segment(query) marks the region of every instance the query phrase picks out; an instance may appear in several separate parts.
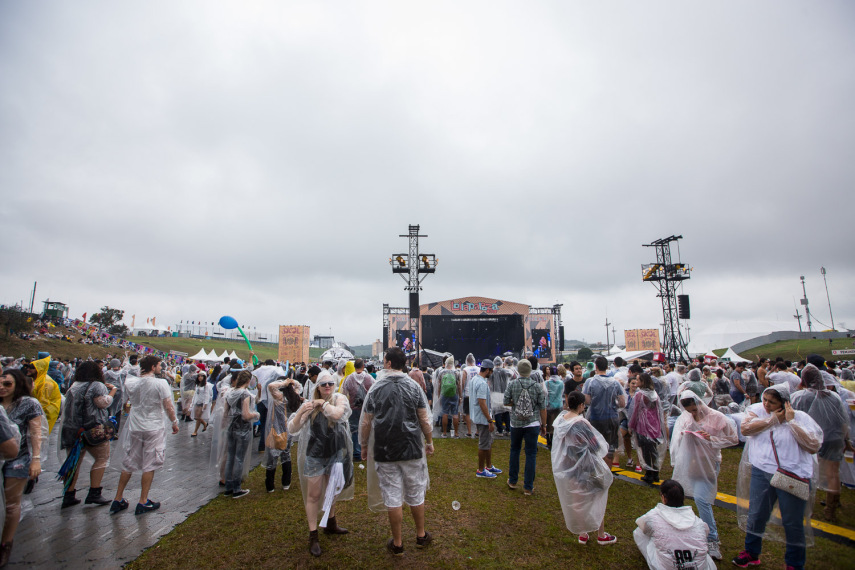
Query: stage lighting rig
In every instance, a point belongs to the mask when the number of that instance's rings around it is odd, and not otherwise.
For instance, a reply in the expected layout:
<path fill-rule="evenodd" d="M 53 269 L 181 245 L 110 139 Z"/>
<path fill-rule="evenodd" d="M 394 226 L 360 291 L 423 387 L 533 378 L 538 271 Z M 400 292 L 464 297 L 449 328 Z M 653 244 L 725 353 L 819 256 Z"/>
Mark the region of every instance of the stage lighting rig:
<path fill-rule="evenodd" d="M 418 330 L 419 306 L 419 292 L 421 288 L 421 283 L 428 274 L 435 273 L 438 262 L 434 254 L 419 253 L 419 238 L 429 236 L 419 234 L 420 225 L 410 225 L 408 234 L 398 236 L 408 238 L 409 246 L 407 253 L 395 253 L 389 260 L 393 273 L 400 274 L 407 284 L 405 290 L 409 292 L 410 305 L 409 310 L 410 325 L 412 330 Z"/>
<path fill-rule="evenodd" d="M 678 303 L 676 289 L 681 282 L 690 278 L 691 268 L 683 262 L 673 263 L 671 259 L 670 244 L 679 240 L 682 236 L 671 236 L 644 245 L 644 247 L 654 247 L 656 251 L 656 262 L 642 265 L 642 279 L 655 284 L 659 292 L 657 296 L 661 298 L 664 323 L 664 335 L 663 352 L 672 363 L 680 358 L 688 359 L 687 342 L 683 339 L 680 327 L 680 311 L 688 318 L 688 295 L 681 295 L 682 309 Z"/>

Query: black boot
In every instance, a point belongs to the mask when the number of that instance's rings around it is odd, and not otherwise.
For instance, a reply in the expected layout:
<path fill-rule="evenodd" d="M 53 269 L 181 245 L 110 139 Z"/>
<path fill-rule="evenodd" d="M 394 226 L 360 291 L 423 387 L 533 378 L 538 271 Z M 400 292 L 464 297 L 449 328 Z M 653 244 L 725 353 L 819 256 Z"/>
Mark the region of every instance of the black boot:
<path fill-rule="evenodd" d="M 79 504 L 82 500 L 75 498 L 76 490 L 69 490 L 64 494 L 61 509 L 73 506 Z"/>
<path fill-rule="evenodd" d="M 282 464 L 283 471 L 282 478 L 282 482 L 283 490 L 287 490 L 290 488 L 292 476 L 292 464 L 290 461 Z"/>
<path fill-rule="evenodd" d="M 85 504 L 95 504 L 100 506 L 103 505 L 110 504 L 111 500 L 105 498 L 101 495 L 102 487 L 94 488 L 95 487 L 90 487 L 88 494 L 85 500 Z"/>
<path fill-rule="evenodd" d="M 327 525 L 324 529 L 324 534 L 347 534 L 350 532 L 346 529 L 338 526 L 336 521 L 336 517 L 330 517 L 327 522 Z"/>
<path fill-rule="evenodd" d="M 312 555 L 318 557 L 323 553 L 319 545 L 318 531 L 316 530 L 314 531 L 310 531 L 309 536 L 309 550 Z"/>
<path fill-rule="evenodd" d="M 659 475 L 659 471 L 651 471 L 650 483 L 656 483 L 660 481 Z"/>

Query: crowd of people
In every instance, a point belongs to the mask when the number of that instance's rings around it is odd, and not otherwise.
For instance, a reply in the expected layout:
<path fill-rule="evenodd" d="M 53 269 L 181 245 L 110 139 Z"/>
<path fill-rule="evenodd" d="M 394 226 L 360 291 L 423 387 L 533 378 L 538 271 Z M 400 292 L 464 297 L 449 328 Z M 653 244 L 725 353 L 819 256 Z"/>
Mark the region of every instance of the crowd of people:
<path fill-rule="evenodd" d="M 515 491 L 520 485 L 520 454 L 525 451 L 521 492 L 533 496 L 538 448 L 550 449 L 552 472 L 566 525 L 581 543 L 614 544 L 618 539 L 603 528 L 614 466 L 642 473 L 641 480 L 654 485 L 667 458 L 673 468 L 672 478 L 661 483 L 661 504 L 639 519 L 634 539 L 651 568 L 712 568 L 722 557 L 713 509 L 724 448 L 745 444 L 738 475 L 738 524 L 745 533 L 744 549 L 732 562 L 740 568 L 758 564 L 764 537 L 786 542 L 786 567 L 803 568 L 811 539 L 810 512 L 816 489 L 825 491 L 825 520 L 835 521 L 842 483 L 855 486 L 855 472 L 843 456 L 851 451 L 853 366 L 828 364 L 816 354 L 799 363 L 761 359 L 754 363 L 627 362 L 599 357 L 585 367 L 577 361 L 552 367 L 530 358 L 496 357 L 479 362 L 469 353 L 459 365 L 451 355 L 436 369 L 410 362 L 399 348 L 390 348 L 380 365 L 359 359 L 285 365 L 269 359 L 257 367 L 238 359 L 221 362 L 165 362 L 153 355 L 72 362 L 53 361 L 45 352 L 33 360 L 4 358 L 0 392 L 0 455 L 3 459 L 3 523 L 0 566 L 8 562 L 24 496 L 37 483 L 54 423 L 59 423 L 57 445 L 66 452 L 59 474 L 63 483 L 62 510 L 82 503 L 108 506 L 115 515 L 131 506 L 124 494 L 135 472 L 141 474 L 137 516 L 160 508 L 148 495 L 155 474 L 164 464 L 168 434 L 179 432 L 179 421 L 194 422 L 191 436 L 213 429 L 210 464 L 225 495 L 237 499 L 251 492 L 244 485 L 253 448 L 263 453 L 266 491 L 276 491 L 276 471 L 281 467 L 281 487 L 287 491 L 292 485 L 292 444 L 297 443 L 297 470 L 307 519 L 309 552 L 321 556 L 320 528 L 329 537 L 349 533 L 336 518 L 336 503 L 354 497 L 354 463 L 367 461 L 367 500 L 371 510 L 387 512 L 392 536 L 386 546 L 391 555 L 403 555 L 403 504 L 407 503 L 416 526 L 415 547 L 427 547 L 433 538 L 426 529 L 424 502 L 429 483 L 427 457 L 434 453 L 433 429 L 443 438 L 477 438 L 477 478 L 497 479 L 504 471 L 493 463 L 492 448 L 496 436 L 511 439 L 506 485 Z M 86 499 L 76 497 L 81 460 L 88 453 L 92 459 Z M 103 497 L 102 479 L 108 465 L 121 472 L 114 499 Z M 693 497 L 698 515 L 683 501 Z"/>

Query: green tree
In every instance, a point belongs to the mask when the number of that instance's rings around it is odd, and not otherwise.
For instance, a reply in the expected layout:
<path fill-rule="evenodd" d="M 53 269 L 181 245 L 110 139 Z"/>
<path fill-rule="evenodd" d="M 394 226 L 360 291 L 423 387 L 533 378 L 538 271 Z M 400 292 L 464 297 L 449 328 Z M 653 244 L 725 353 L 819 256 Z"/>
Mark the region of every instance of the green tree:
<path fill-rule="evenodd" d="M 28 325 L 28 320 L 31 315 L 22 311 L 19 307 L 15 306 L 7 307 L 0 307 L 0 323 L 5 329 L 5 335 L 7 339 L 12 331 L 19 332 L 26 328 Z"/>
<path fill-rule="evenodd" d="M 91 315 L 89 320 L 90 322 L 99 326 L 104 329 L 109 329 L 120 322 L 124 315 L 124 311 L 122 310 L 112 308 L 108 306 L 103 306 L 100 311 Z"/>
<path fill-rule="evenodd" d="M 126 325 L 122 324 L 116 324 L 111 326 L 107 330 L 107 332 L 115 336 L 124 337 L 129 334 L 129 329 Z"/>
<path fill-rule="evenodd" d="M 590 360 L 593 354 L 592 350 L 587 347 L 583 347 L 579 349 L 577 354 L 578 360 L 582 361 L 586 361 Z"/>

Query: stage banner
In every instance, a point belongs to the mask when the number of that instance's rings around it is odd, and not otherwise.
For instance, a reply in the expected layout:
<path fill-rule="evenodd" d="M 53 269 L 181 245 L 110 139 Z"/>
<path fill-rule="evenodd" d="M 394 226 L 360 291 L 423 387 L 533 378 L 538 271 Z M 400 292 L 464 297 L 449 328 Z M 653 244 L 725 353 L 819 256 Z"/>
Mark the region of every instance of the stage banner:
<path fill-rule="evenodd" d="M 638 350 L 650 350 L 656 352 L 661 352 L 661 347 L 659 333 L 659 328 L 654 329 L 638 329 L 639 345 Z"/>
<path fill-rule="evenodd" d="M 296 362 L 302 362 L 309 363 L 310 359 L 309 351 L 310 337 L 310 327 L 299 325 L 281 325 L 279 328 L 279 340 L 278 357 L 281 362 L 290 361 L 292 364 Z"/>
<path fill-rule="evenodd" d="M 639 333 L 638 329 L 634 329 L 630 330 L 624 330 L 625 338 L 625 352 L 636 352 L 640 350 L 639 345 L 640 347 Z"/>

